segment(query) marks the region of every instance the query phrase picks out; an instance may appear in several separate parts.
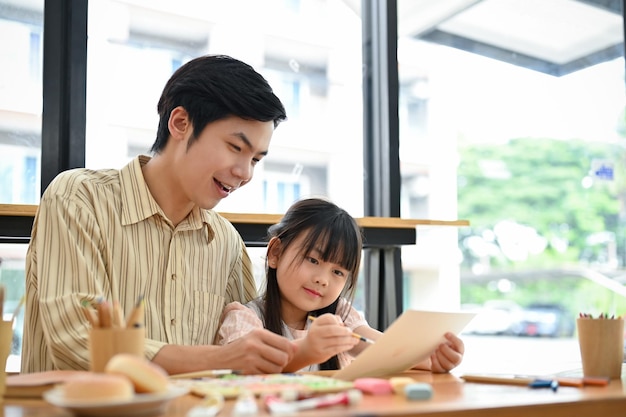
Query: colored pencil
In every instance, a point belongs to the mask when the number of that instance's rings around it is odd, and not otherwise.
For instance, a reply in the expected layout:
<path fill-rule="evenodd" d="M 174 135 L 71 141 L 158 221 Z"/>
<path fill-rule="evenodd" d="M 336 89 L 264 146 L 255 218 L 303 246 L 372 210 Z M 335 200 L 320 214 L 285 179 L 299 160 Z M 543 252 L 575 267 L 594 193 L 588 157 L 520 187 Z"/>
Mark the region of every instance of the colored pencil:
<path fill-rule="evenodd" d="M 367 338 L 359 334 L 353 332 L 352 335 L 354 337 L 365 343 L 374 344 L 375 342 L 374 340 Z M 316 318 L 317 317 L 309 316 L 308 315 L 308 319 L 312 321 L 314 321 Z"/>

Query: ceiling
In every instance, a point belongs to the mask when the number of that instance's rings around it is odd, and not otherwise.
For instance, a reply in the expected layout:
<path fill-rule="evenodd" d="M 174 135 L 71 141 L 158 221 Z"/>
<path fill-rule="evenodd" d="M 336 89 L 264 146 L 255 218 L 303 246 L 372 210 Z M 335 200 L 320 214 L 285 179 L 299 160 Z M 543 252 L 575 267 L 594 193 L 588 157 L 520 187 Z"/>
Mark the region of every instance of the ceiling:
<path fill-rule="evenodd" d="M 398 0 L 398 35 L 449 46 L 555 76 L 561 76 L 589 66 L 624 56 L 624 33 L 622 11 L 622 1 L 608 0 Z M 345 0 L 355 11 L 360 8 L 360 0 Z"/>

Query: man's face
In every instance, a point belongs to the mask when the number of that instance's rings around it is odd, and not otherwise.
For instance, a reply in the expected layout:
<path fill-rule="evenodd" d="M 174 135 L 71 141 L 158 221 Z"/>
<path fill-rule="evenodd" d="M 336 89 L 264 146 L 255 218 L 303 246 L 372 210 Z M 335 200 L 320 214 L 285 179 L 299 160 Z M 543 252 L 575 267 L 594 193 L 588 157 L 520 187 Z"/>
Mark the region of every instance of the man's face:
<path fill-rule="evenodd" d="M 224 198 L 251 180 L 255 166 L 267 153 L 269 145 L 274 129 L 273 121 L 263 122 L 243 119 L 236 117 L 230 117 L 216 122 L 209 123 L 193 143 L 178 153 L 176 160 L 176 174 L 179 178 L 179 183 L 188 199 L 202 208 L 209 209 L 213 208 Z M 193 133 L 189 133 L 186 143 Z"/>

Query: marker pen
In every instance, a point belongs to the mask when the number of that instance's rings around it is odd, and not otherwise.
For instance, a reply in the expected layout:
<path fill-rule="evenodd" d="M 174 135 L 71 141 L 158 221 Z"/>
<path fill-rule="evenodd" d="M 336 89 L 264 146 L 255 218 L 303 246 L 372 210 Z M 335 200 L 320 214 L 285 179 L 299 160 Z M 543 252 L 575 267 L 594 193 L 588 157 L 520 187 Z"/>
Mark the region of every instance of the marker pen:
<path fill-rule="evenodd" d="M 362 394 L 360 390 L 352 389 L 345 392 L 314 397 L 302 400 L 290 402 L 284 402 L 279 397 L 273 396 L 265 398 L 265 404 L 271 414 L 284 414 L 293 413 L 298 411 L 324 408 L 339 405 L 351 405 L 359 403 L 362 398 Z"/>
<path fill-rule="evenodd" d="M 548 380 L 538 379 L 529 383 L 528 386 L 531 388 L 550 388 L 553 390 L 552 391 L 556 392 L 559 386 L 559 384 L 558 380 Z"/>

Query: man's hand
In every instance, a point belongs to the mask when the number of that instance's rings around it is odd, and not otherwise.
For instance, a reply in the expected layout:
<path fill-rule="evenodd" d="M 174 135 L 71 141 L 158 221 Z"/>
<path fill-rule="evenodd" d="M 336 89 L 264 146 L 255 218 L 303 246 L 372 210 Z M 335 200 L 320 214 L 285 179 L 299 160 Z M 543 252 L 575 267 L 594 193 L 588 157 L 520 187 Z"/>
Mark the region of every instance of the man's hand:
<path fill-rule="evenodd" d="M 284 337 L 265 329 L 255 329 L 246 335 L 232 342 L 221 347 L 217 354 L 230 369 L 240 371 L 245 374 L 274 373 L 281 373 L 286 365 L 291 361 L 295 354 L 296 348 L 295 344 Z"/>

